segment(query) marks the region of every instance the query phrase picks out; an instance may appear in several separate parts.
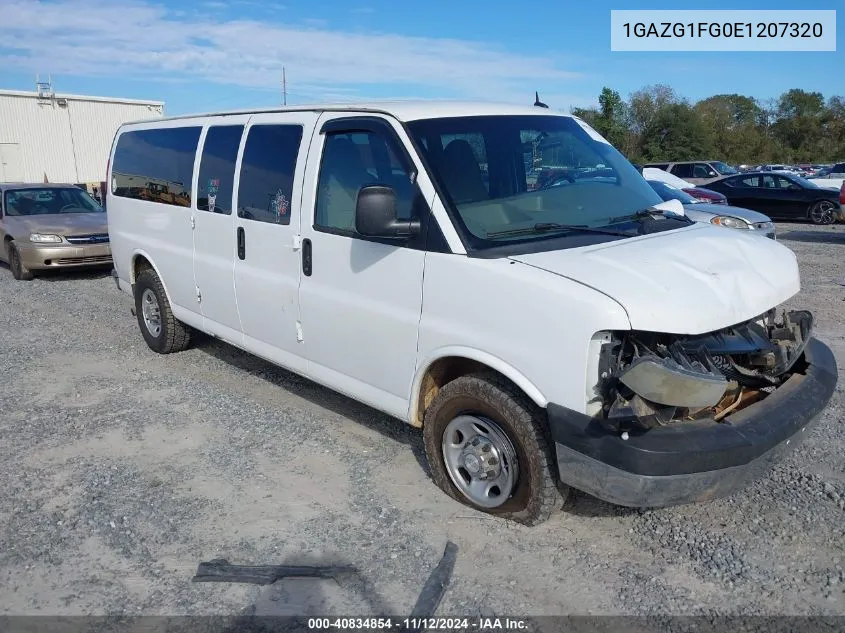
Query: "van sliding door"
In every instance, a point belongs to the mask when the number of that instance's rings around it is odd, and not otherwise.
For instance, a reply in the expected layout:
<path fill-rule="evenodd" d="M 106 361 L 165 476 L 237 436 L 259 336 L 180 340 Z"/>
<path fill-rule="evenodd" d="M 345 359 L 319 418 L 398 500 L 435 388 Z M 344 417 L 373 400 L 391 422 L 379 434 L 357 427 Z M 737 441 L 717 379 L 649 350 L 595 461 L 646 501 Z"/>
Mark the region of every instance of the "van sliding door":
<path fill-rule="evenodd" d="M 300 228 L 303 173 L 309 145 L 317 116 L 314 112 L 279 112 L 253 115 L 250 119 L 238 166 L 235 225 L 233 229 L 235 244 L 235 292 L 246 349 L 295 371 L 305 372 L 305 362 L 301 355 L 298 294 L 301 271 L 300 259 L 301 253 Z"/>
<path fill-rule="evenodd" d="M 193 221 L 194 229 L 194 275 L 196 286 L 196 299 L 203 317 L 203 326 L 206 331 L 237 345 L 242 345 L 242 334 L 234 287 L 235 234 L 233 216 L 237 158 L 249 117 L 244 115 L 211 118 L 204 132 L 196 178 L 196 202 Z"/>

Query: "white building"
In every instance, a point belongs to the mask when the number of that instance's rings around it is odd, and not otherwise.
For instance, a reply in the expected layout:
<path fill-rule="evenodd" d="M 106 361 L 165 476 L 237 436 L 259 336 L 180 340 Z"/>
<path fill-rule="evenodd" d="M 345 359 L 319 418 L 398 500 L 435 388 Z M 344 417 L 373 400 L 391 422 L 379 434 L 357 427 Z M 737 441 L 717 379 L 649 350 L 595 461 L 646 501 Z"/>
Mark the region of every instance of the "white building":
<path fill-rule="evenodd" d="M 164 103 L 160 101 L 145 101 L 64 94 L 57 94 L 46 84 L 39 84 L 39 90 L 35 92 L 0 90 L 0 182 L 29 182 L 98 183 L 105 180 L 107 162 L 115 132 L 121 123 L 163 116 Z"/>

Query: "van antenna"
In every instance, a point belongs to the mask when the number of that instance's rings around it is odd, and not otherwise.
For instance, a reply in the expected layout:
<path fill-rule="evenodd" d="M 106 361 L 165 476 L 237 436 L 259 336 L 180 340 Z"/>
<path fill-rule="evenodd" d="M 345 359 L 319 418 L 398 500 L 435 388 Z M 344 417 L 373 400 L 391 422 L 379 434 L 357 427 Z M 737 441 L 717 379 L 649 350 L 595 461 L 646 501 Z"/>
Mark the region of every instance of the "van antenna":
<path fill-rule="evenodd" d="M 549 106 L 539 100 L 539 96 L 538 91 L 535 91 L 535 103 L 533 104 L 535 107 L 548 108 L 549 108 Z"/>

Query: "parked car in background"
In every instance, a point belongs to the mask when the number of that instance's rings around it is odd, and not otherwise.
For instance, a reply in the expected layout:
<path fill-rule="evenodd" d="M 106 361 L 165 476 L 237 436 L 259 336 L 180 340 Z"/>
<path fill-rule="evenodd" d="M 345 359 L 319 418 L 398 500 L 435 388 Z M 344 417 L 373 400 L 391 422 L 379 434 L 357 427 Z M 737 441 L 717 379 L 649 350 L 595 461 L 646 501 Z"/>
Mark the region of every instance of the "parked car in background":
<path fill-rule="evenodd" d="M 839 192 L 835 190 L 819 187 L 814 182 L 792 174 L 764 172 L 753 172 L 729 177 L 710 183 L 709 187 L 725 195 L 731 205 L 755 210 L 777 219 L 808 219 L 816 224 L 829 224 L 838 220 L 840 215 Z"/>
<path fill-rule="evenodd" d="M 695 202 L 704 203 L 727 204 L 727 199 L 724 195 L 709 189 L 698 187 L 687 181 L 656 167 L 638 167 L 641 174 L 648 180 L 653 180 L 665 183 L 683 191 L 695 198 Z"/>
<path fill-rule="evenodd" d="M 837 163 L 837 164 L 825 167 L 820 169 L 809 178 L 816 184 L 821 187 L 837 189 L 845 182 L 845 163 Z"/>
<path fill-rule="evenodd" d="M 4 247 L 0 253 L 0 258 L 7 262 L 15 280 L 30 280 L 34 271 L 61 268 L 73 268 L 110 265 L 112 261 L 108 234 L 107 217 L 102 207 L 85 191 L 72 184 L 0 184 L 0 234 Z"/>
<path fill-rule="evenodd" d="M 700 203 L 689 194 L 666 183 L 654 180 L 647 180 L 651 186 L 664 201 L 677 200 L 683 204 L 687 216 L 694 221 L 708 223 L 729 228 L 754 231 L 761 235 L 772 239 L 776 239 L 775 225 L 768 216 L 752 210 L 735 207 Z"/>
<path fill-rule="evenodd" d="M 830 174 L 835 173 L 838 168 L 841 173 L 845 168 L 845 163 L 838 163 L 835 165 L 813 165 L 813 172 L 814 170 L 813 178 L 821 178 Z"/>
<path fill-rule="evenodd" d="M 696 199 L 697 202 L 704 204 L 708 204 L 727 205 L 728 203 L 726 196 L 709 188 L 697 187 L 685 188 L 684 191 Z"/>
<path fill-rule="evenodd" d="M 757 171 L 776 172 L 793 172 L 792 168 L 787 165 L 783 164 L 765 164 L 761 165 Z"/>
<path fill-rule="evenodd" d="M 673 175 L 683 179 L 694 185 L 705 185 L 710 182 L 724 176 L 740 173 L 739 171 L 727 164 L 721 161 L 686 161 L 682 162 L 654 163 L 645 164 L 645 167 L 652 167 L 664 170 Z"/>

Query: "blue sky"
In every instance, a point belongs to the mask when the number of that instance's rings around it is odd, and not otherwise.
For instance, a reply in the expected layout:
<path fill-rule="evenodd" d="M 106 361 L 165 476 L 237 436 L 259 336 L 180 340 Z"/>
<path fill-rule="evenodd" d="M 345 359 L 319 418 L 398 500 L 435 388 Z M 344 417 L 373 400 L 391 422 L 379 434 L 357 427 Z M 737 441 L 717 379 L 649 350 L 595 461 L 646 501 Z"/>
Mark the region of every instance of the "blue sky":
<path fill-rule="evenodd" d="M 535 88 L 554 109 L 593 104 L 603 85 L 611 86 L 624 96 L 645 85 L 666 82 L 691 101 L 718 93 L 738 92 L 765 101 L 792 87 L 845 96 L 845 45 L 840 34 L 837 53 L 634 53 L 610 52 L 610 8 L 674 9 L 701 8 L 678 0 L 616 3 L 552 0 L 517 2 L 466 0 L 429 0 L 399 3 L 394 0 L 326 0 L 322 3 L 279 0 L 0 0 L 0 88 L 32 90 L 36 71 L 51 76 L 58 92 L 163 100 L 168 114 L 270 105 L 281 102 L 281 66 L 286 66 L 289 104 L 395 98 L 464 98 L 531 103 Z M 837 32 L 845 32 L 845 3 L 839 0 L 745 2 L 708 0 L 707 9 L 752 9 L 762 4 L 768 9 L 837 9 Z"/>

